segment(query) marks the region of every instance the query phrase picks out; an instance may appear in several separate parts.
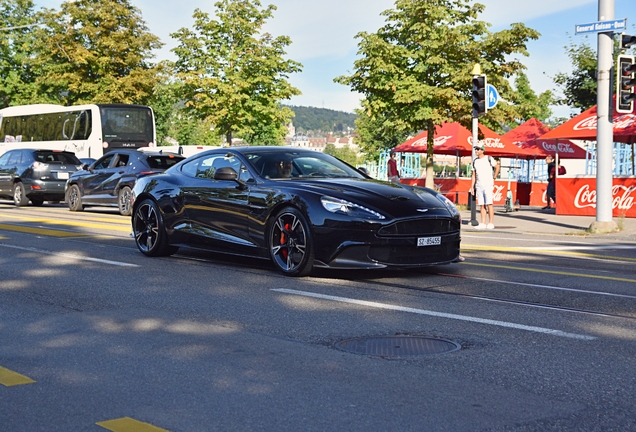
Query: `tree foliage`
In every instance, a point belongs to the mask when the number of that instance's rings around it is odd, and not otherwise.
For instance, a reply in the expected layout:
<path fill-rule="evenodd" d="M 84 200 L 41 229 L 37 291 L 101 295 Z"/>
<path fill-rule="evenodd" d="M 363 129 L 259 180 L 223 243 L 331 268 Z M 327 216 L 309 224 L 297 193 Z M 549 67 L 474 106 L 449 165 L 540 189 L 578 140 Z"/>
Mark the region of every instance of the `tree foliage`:
<path fill-rule="evenodd" d="M 286 36 L 273 37 L 261 31 L 267 19 L 271 18 L 276 7 L 272 5 L 262 9 L 259 0 L 221 0 L 215 4 L 217 19 L 211 19 L 209 15 L 198 9 L 193 13 L 194 23 L 192 29 L 183 28 L 171 35 L 180 42 L 173 50 L 177 57 L 176 65 L 177 77 L 183 82 L 186 107 L 192 114 L 213 124 L 218 134 L 226 136 L 227 143 L 231 143 L 233 133 L 245 137 L 249 140 L 282 142 L 285 132 L 283 125 L 289 122 L 293 114 L 289 108 L 281 106 L 280 101 L 301 93 L 287 81 L 289 74 L 300 71 L 300 63 L 284 59 L 285 49 L 292 41 Z"/>
<path fill-rule="evenodd" d="M 556 102 L 552 92 L 548 90 L 538 95 L 532 90 L 528 79 L 525 73 L 519 72 L 515 78 L 514 87 L 514 91 L 511 102 L 515 104 L 518 118 L 513 121 L 505 123 L 506 125 L 513 128 L 532 118 L 536 118 L 544 123 L 553 115 L 550 106 Z"/>
<path fill-rule="evenodd" d="M 293 123 L 297 131 L 302 132 L 314 131 L 314 135 L 322 133 L 331 133 L 344 132 L 349 128 L 354 129 L 357 115 L 352 113 L 322 108 L 298 106 L 289 106 L 295 115 Z"/>
<path fill-rule="evenodd" d="M 342 160 L 355 167 L 361 162 L 355 150 L 348 145 L 343 147 L 337 148 L 334 144 L 330 143 L 325 146 L 323 152 L 336 157 Z"/>
<path fill-rule="evenodd" d="M 369 116 L 382 123 L 383 128 L 414 133 L 420 130 L 428 130 L 427 185 L 432 186 L 433 176 L 433 139 L 435 126 L 448 121 L 457 121 L 469 126 L 471 117 L 471 71 L 474 64 L 479 63 L 489 82 L 495 85 L 506 100 L 512 91 L 508 79 L 525 67 L 513 56 L 517 54 L 528 55 L 526 45 L 528 40 L 538 38 L 539 33 L 520 23 L 512 24 L 510 29 L 491 34 L 488 23 L 476 19 L 485 6 L 468 0 L 396 0 L 395 9 L 385 11 L 386 24 L 375 33 L 362 32 L 357 35 L 360 58 L 355 62 L 353 74 L 336 78 L 336 82 L 351 86 L 352 90 L 364 94 L 363 107 Z M 485 121 L 498 124 L 518 116 L 513 106 L 506 106 L 491 113 Z"/>
<path fill-rule="evenodd" d="M 4 30 L 0 31 L 0 108 L 8 106 L 30 103 L 36 93 L 35 83 L 35 72 L 28 61 L 33 57 L 34 29 L 32 25 L 36 23 L 33 0 L 3 0 L 0 4 L 0 27 Z"/>
<path fill-rule="evenodd" d="M 153 57 L 152 50 L 160 48 L 162 44 L 157 37 L 149 32 L 139 10 L 127 0 L 68 0 L 61 5 L 61 10 L 43 9 L 37 20 L 45 25 L 36 31 L 37 41 L 36 47 L 37 55 L 32 62 L 33 67 L 41 71 L 36 81 L 39 95 L 47 101 L 70 105 L 86 103 L 136 103 L 145 104 L 149 99 L 158 80 L 159 66 L 150 62 Z"/>
<path fill-rule="evenodd" d="M 556 99 L 557 104 L 564 105 L 579 109 L 582 112 L 597 104 L 597 58 L 596 51 L 586 43 L 576 44 L 571 41 L 570 45 L 565 47 L 568 56 L 572 63 L 573 70 L 571 74 L 563 73 L 559 73 L 554 77 L 554 81 L 557 86 L 561 88 L 563 96 Z"/>
<path fill-rule="evenodd" d="M 372 116 L 363 110 L 357 110 L 358 117 L 356 119 L 356 131 L 357 135 L 354 139 L 359 146 L 362 153 L 364 153 L 368 158 L 377 159 L 382 150 L 390 149 L 395 147 L 405 141 L 408 137 L 409 133 L 404 130 L 400 130 L 387 126 L 389 122 L 379 116 Z"/>

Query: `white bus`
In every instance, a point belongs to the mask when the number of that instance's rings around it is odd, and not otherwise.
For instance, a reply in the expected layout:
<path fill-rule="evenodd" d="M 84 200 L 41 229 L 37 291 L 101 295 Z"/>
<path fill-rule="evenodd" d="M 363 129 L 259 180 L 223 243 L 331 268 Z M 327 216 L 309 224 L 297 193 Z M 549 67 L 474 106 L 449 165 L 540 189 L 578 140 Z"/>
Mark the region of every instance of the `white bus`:
<path fill-rule="evenodd" d="M 52 104 L 36 104 L 31 105 L 8 107 L 0 110 L 0 155 L 11 148 L 30 148 L 71 151 L 79 158 L 98 158 L 108 151 L 121 148 L 155 147 L 156 143 L 156 134 L 153 110 L 149 106 L 122 104 L 91 104 L 66 107 Z"/>

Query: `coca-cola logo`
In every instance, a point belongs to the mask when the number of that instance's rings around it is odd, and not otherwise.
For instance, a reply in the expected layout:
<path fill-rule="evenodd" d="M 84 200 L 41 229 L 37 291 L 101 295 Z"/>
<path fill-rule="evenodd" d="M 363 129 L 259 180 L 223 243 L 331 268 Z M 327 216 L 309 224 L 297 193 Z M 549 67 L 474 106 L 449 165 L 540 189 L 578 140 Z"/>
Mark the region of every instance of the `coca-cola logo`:
<path fill-rule="evenodd" d="M 632 192 L 636 190 L 635 186 L 614 185 L 612 188 L 612 208 L 620 210 L 627 211 L 631 209 L 634 203 L 634 196 L 632 196 Z M 574 201 L 574 206 L 577 208 L 588 208 L 586 207 L 596 208 L 596 190 L 590 188 L 590 185 L 583 185 L 576 193 Z"/>
<path fill-rule="evenodd" d="M 494 187 L 493 198 L 493 202 L 498 202 L 502 200 L 503 198 L 503 190 L 504 186 L 502 185 L 495 185 Z"/>
<path fill-rule="evenodd" d="M 625 114 L 615 118 L 613 121 L 613 129 L 625 129 L 633 125 L 636 121 L 636 116 L 633 114 Z M 573 127 L 573 130 L 597 130 L 597 116 L 591 116 L 582 120 Z"/>
<path fill-rule="evenodd" d="M 570 143 L 558 143 L 558 153 L 567 154 L 574 154 L 575 150 Z M 555 153 L 557 150 L 557 143 L 550 143 L 544 141 L 540 143 L 540 147 L 544 149 L 545 151 Z"/>
<path fill-rule="evenodd" d="M 452 138 L 452 136 L 439 136 L 434 139 L 434 146 L 438 146 L 444 144 Z M 419 139 L 410 144 L 411 147 L 415 147 L 426 146 L 428 138 L 427 137 L 423 137 Z"/>
<path fill-rule="evenodd" d="M 479 145 L 483 145 L 487 148 L 496 149 L 501 149 L 505 148 L 505 146 L 502 141 L 498 138 L 486 138 L 478 141 Z M 467 139 L 467 143 L 471 146 L 473 141 L 472 137 L 468 137 Z"/>

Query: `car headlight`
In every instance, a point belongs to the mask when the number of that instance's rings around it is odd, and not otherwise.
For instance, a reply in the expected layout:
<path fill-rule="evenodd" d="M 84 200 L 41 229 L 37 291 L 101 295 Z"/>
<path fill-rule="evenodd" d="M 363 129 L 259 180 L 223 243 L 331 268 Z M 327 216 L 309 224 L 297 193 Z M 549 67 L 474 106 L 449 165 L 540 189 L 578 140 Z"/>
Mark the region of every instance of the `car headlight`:
<path fill-rule="evenodd" d="M 436 197 L 441 201 L 451 214 L 453 216 L 457 216 L 460 214 L 453 202 L 448 199 L 447 197 L 442 194 L 436 194 Z"/>
<path fill-rule="evenodd" d="M 348 201 L 326 196 L 321 197 L 321 202 L 324 208 L 332 213 L 364 218 L 381 220 L 386 218 L 384 216 L 377 212 L 357 204 Z"/>

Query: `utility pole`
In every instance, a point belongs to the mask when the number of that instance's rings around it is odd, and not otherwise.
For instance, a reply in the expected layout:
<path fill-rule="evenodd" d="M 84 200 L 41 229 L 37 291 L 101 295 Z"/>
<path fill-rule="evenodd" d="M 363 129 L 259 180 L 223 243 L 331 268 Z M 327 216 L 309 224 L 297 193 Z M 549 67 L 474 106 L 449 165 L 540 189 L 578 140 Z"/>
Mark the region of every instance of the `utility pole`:
<path fill-rule="evenodd" d="M 611 80 L 613 61 L 613 32 L 598 33 L 598 52 L 597 105 L 597 162 L 596 185 L 596 220 L 588 228 L 593 232 L 610 232 L 617 230 L 617 225 L 612 219 L 612 189 L 613 183 L 612 160 L 613 127 L 612 116 Z M 615 5 L 614 0 L 598 0 L 598 21 L 608 21 L 614 19 Z"/>

